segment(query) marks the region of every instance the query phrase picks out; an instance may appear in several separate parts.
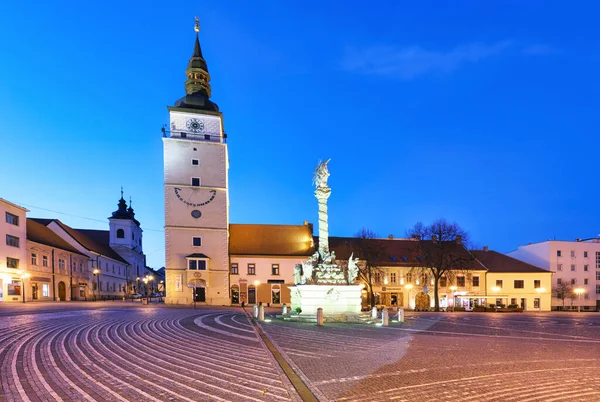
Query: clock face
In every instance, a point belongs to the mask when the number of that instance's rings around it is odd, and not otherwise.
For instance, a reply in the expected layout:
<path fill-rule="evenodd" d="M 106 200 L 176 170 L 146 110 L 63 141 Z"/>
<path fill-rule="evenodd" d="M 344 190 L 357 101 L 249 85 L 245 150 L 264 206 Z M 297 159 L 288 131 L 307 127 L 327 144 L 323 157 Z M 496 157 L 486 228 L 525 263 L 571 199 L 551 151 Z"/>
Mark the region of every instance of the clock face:
<path fill-rule="evenodd" d="M 186 124 L 187 129 L 195 133 L 196 133 L 200 132 L 204 130 L 204 123 L 203 121 L 196 118 L 192 118 L 187 121 Z"/>
<path fill-rule="evenodd" d="M 209 190 L 207 195 L 205 191 L 195 188 L 179 188 L 175 187 L 174 192 L 178 199 L 187 205 L 193 207 L 198 207 L 206 205 L 211 202 L 215 198 L 216 194 L 216 190 Z M 197 219 L 201 216 L 200 211 L 194 210 L 192 212 L 192 216 Z"/>

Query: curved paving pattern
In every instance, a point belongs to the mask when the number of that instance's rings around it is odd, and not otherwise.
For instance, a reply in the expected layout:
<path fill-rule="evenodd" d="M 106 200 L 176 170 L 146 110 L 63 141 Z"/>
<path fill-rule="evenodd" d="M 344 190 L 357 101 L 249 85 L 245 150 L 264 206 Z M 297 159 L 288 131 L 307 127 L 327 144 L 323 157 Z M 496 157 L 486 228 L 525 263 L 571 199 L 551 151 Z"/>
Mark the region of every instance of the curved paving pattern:
<path fill-rule="evenodd" d="M 3 317 L 0 322 L 0 400 L 17 401 L 92 401 L 96 400 L 125 401 L 289 401 L 293 396 L 269 353 L 262 344 L 241 310 L 185 310 L 158 308 L 129 308 L 120 309 L 91 310 L 10 317 Z"/>

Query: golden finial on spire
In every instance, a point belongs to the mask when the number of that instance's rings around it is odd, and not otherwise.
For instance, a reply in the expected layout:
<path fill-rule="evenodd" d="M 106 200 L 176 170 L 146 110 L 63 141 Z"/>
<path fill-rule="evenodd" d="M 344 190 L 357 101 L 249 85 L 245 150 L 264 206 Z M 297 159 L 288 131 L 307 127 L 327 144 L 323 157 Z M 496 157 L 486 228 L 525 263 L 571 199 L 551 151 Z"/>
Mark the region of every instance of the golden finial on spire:
<path fill-rule="evenodd" d="M 195 20 L 195 24 L 194 29 L 196 33 L 199 33 L 200 32 L 199 19 L 196 15 Z"/>

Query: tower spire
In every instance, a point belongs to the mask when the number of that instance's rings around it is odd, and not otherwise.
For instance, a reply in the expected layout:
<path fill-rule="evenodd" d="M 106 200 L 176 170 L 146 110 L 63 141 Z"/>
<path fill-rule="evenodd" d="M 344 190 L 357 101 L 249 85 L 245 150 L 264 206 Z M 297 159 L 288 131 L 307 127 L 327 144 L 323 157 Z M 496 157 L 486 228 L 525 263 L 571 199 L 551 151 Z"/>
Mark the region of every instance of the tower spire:
<path fill-rule="evenodd" d="M 186 73 L 187 78 L 185 82 L 186 96 L 177 101 L 175 106 L 188 108 L 218 111 L 218 106 L 209 100 L 211 95 L 210 76 L 206 62 L 202 54 L 199 38 L 200 26 L 198 17 L 195 18 L 194 30 L 196 34 L 193 52 L 192 56 L 189 61 Z"/>

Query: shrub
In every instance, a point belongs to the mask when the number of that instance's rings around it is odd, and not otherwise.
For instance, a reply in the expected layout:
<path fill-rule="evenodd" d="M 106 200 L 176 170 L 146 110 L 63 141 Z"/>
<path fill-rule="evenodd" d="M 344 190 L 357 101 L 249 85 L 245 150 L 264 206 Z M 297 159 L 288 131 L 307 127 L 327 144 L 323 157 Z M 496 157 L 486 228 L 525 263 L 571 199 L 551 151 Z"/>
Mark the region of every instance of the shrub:
<path fill-rule="evenodd" d="M 295 311 L 296 311 L 299 315 L 302 311 L 301 307 L 296 307 Z"/>
<path fill-rule="evenodd" d="M 494 304 L 489 304 L 490 309 L 491 308 L 495 308 L 496 305 Z"/>
<path fill-rule="evenodd" d="M 516 304 L 512 304 L 508 305 L 508 308 L 516 308 L 520 307 Z"/>

